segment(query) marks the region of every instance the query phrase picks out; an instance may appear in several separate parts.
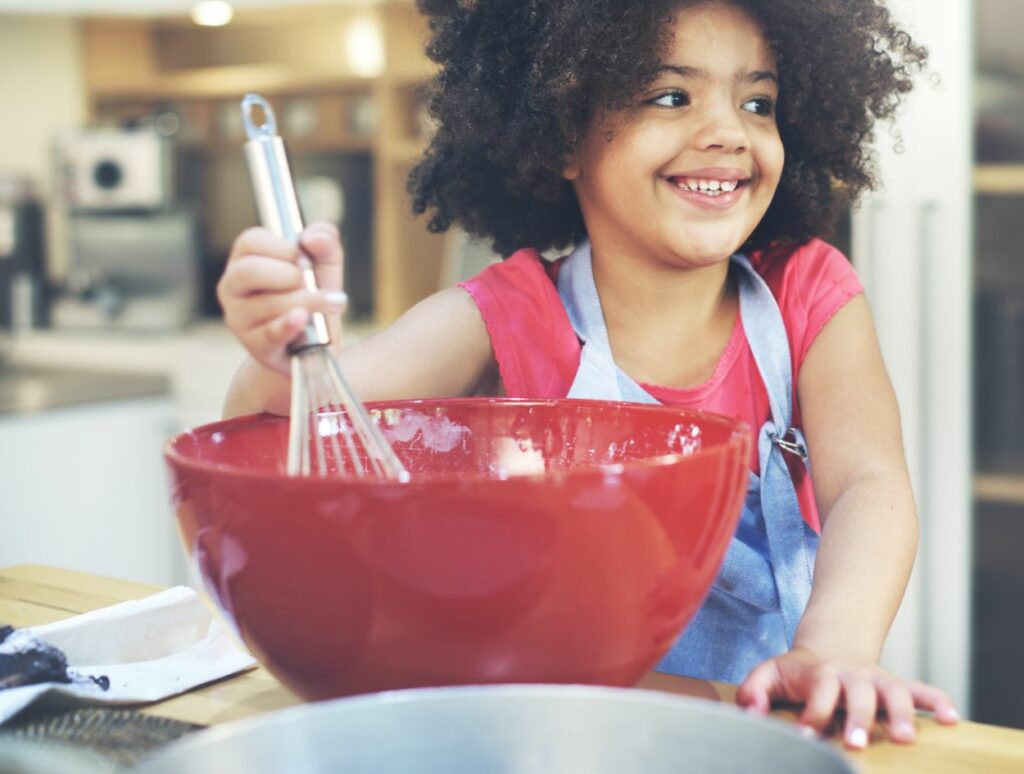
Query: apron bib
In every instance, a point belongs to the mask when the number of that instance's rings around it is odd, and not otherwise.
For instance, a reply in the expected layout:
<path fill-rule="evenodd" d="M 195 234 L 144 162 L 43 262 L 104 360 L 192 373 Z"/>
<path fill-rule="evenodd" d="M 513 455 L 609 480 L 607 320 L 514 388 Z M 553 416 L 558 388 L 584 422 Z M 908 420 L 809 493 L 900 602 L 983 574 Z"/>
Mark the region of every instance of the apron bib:
<path fill-rule="evenodd" d="M 658 671 L 739 684 L 757 663 L 788 650 L 810 594 L 813 566 L 818 538 L 801 517 L 797 495 L 784 455 L 793 452 L 807 462 L 802 433 L 791 426 L 792 368 L 786 331 L 780 310 L 769 288 L 744 256 L 737 254 L 730 259 L 738 278 L 740 314 L 751 350 L 768 394 L 772 417 L 761 426 L 757 437 L 759 476 L 751 472 L 741 519 L 718 576 L 698 613 L 657 667 Z M 600 302 L 593 276 L 589 242 L 582 242 L 565 261 L 558 274 L 558 291 L 573 328 L 583 344 L 579 368 L 567 397 L 651 403 L 659 402 L 614 364 Z"/>

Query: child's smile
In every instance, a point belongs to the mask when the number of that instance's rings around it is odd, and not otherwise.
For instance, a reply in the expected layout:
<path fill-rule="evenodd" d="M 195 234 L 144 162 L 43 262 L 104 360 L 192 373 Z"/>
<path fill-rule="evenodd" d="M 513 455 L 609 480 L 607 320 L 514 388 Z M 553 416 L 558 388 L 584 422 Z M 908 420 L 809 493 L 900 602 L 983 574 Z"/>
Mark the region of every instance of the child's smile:
<path fill-rule="evenodd" d="M 573 183 L 595 252 L 643 258 L 691 269 L 722 262 L 742 246 L 765 214 L 781 178 L 784 154 L 775 118 L 778 84 L 776 60 L 756 23 L 740 9 L 726 3 L 712 2 L 680 9 L 672 23 L 674 35 L 664 55 L 661 71 L 626 110 L 599 114 L 564 171 Z"/>
<path fill-rule="evenodd" d="M 749 176 L 739 170 L 727 168 L 709 168 L 691 171 L 686 174 L 667 178 L 668 182 L 674 186 L 685 199 L 696 206 L 715 210 L 728 209 L 739 199 L 750 180 Z"/>

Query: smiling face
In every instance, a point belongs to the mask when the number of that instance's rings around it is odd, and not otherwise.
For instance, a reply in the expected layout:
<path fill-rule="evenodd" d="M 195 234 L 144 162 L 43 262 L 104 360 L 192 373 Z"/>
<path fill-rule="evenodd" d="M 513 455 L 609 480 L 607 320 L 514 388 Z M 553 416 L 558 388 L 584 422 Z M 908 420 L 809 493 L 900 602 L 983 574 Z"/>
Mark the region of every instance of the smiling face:
<path fill-rule="evenodd" d="M 672 23 L 674 36 L 664 53 L 660 72 L 627 109 L 599 114 L 563 171 L 573 184 L 595 253 L 653 260 L 686 269 L 722 263 L 744 243 L 767 211 L 782 174 L 784 152 L 774 116 L 779 84 L 775 59 L 757 24 L 743 11 L 731 5 L 712 2 L 679 9 Z"/>

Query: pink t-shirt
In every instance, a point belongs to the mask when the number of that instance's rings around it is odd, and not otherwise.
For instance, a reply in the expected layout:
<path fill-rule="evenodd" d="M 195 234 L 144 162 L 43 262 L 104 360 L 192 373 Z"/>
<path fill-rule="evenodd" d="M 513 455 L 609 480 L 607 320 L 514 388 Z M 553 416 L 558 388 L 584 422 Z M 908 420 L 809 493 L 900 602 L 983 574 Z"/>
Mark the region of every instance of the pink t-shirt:
<path fill-rule="evenodd" d="M 564 398 L 568 393 L 579 366 L 581 347 L 559 297 L 555 283 L 561 261 L 547 262 L 532 249 L 523 249 L 459 285 L 471 294 L 485 322 L 507 396 L 526 398 Z M 844 254 L 819 239 L 797 248 L 753 253 L 750 261 L 775 296 L 785 322 L 793 364 L 794 390 L 806 355 L 821 329 L 848 300 L 862 291 L 862 285 Z M 744 419 L 756 432 L 770 416 L 768 397 L 747 340 L 740 317 L 710 379 L 698 386 L 681 389 L 642 384 L 647 391 L 664 404 L 719 413 Z M 820 524 L 811 482 L 804 465 L 790 463 L 804 520 L 817 531 Z M 794 424 L 800 427 L 800 413 L 794 397 Z M 756 443 L 750 466 L 757 473 Z"/>

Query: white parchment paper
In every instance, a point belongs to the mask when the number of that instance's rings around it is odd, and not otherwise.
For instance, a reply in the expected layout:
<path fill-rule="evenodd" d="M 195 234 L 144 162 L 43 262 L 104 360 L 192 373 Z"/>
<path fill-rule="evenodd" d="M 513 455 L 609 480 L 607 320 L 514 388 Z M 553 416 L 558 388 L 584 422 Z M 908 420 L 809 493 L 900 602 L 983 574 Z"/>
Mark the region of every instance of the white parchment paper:
<path fill-rule="evenodd" d="M 255 666 L 256 660 L 241 647 L 220 621 L 213 617 L 194 590 L 184 586 L 177 586 L 146 598 L 124 602 L 50 624 L 17 630 L 0 647 L 7 651 L 29 638 L 39 639 L 63 651 L 67 659 L 69 672 L 75 679 L 71 684 L 47 683 L 0 690 L 0 725 L 34 701 L 43 699 L 71 703 L 132 704 L 156 701 Z M 106 691 L 89 677 L 110 679 Z"/>

